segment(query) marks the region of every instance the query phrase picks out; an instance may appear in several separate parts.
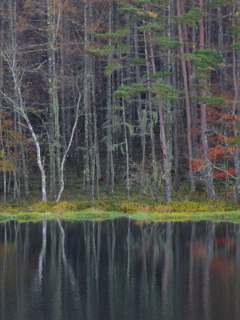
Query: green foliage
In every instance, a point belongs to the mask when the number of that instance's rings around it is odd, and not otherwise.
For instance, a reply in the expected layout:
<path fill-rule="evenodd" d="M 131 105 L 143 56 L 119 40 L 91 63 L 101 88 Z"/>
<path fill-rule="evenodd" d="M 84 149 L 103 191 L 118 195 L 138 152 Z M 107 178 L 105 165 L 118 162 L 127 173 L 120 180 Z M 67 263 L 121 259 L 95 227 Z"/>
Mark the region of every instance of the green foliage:
<path fill-rule="evenodd" d="M 154 96 L 151 100 L 155 101 L 170 100 L 176 100 L 178 97 L 178 91 L 173 89 L 169 86 L 161 83 L 154 83 L 153 86 L 148 90 L 152 93 L 155 94 L 155 98 Z"/>
<path fill-rule="evenodd" d="M 234 125 L 237 130 L 240 130 L 240 123 L 237 123 L 235 124 Z"/>
<path fill-rule="evenodd" d="M 110 63 L 105 67 L 105 72 L 104 70 L 105 75 L 109 75 L 114 71 L 121 68 L 122 66 L 120 62 L 118 61 Z"/>
<path fill-rule="evenodd" d="M 234 24 L 236 25 L 227 28 L 227 30 L 231 32 L 233 36 L 238 36 L 239 34 L 239 32 L 240 24 Z"/>
<path fill-rule="evenodd" d="M 143 32 L 143 31 L 147 32 L 158 31 L 163 29 L 162 24 L 162 19 L 158 18 L 156 18 L 154 23 L 150 23 L 144 26 L 140 26 L 139 25 L 138 30 Z"/>
<path fill-rule="evenodd" d="M 130 53 L 131 51 L 131 47 L 132 49 L 131 45 L 125 44 L 121 44 L 116 47 L 116 52 L 121 53 L 119 54 Z"/>
<path fill-rule="evenodd" d="M 115 39 L 124 37 L 129 31 L 130 30 L 125 28 L 121 28 L 115 31 L 116 32 L 108 33 L 99 34 L 95 33 L 91 33 L 93 34 L 93 36 L 101 38 L 111 38 Z"/>
<path fill-rule="evenodd" d="M 199 81 L 193 85 L 200 90 L 210 90 L 210 83 L 209 83 L 211 72 L 215 70 L 216 65 L 223 60 L 221 56 L 216 52 L 211 49 L 206 49 L 204 50 L 197 50 L 189 55 L 185 55 L 185 58 L 191 60 L 194 67 L 194 73 L 195 71 L 194 77 L 195 81 Z M 222 97 L 211 96 L 206 94 L 204 95 L 196 95 L 194 98 L 207 104 L 216 105 L 222 105 L 225 103 L 225 99 Z"/>
<path fill-rule="evenodd" d="M 181 16 L 175 17 L 174 19 L 178 24 L 187 23 L 190 27 L 194 28 L 197 27 L 196 21 L 197 22 L 199 20 L 203 13 L 202 12 L 198 7 L 193 7 L 195 8 L 191 8 L 187 13 L 185 13 Z"/>
<path fill-rule="evenodd" d="M 142 65 L 140 64 L 144 65 L 146 64 L 146 60 L 143 58 L 130 58 L 128 62 L 127 61 L 127 66 L 134 65 Z"/>
<path fill-rule="evenodd" d="M 149 2 L 149 0 L 132 0 L 133 3 L 140 4 L 148 4 Z"/>
<path fill-rule="evenodd" d="M 214 96 L 208 97 L 197 95 L 199 96 L 195 96 L 194 98 L 199 100 L 205 103 L 213 105 L 222 105 L 227 101 L 222 97 L 216 97 Z"/>
<path fill-rule="evenodd" d="M 211 49 L 207 49 L 203 50 L 197 50 L 190 55 L 189 56 L 189 57 L 193 64 L 196 68 L 196 72 L 200 71 L 207 72 L 211 72 L 213 67 L 217 65 L 216 64 L 223 61 L 223 58 L 216 52 Z"/>
<path fill-rule="evenodd" d="M 153 35 L 149 41 L 155 44 L 163 46 L 165 48 L 170 49 L 174 48 L 179 47 L 183 44 L 182 43 L 178 41 L 174 41 L 172 40 L 168 37 L 161 36 L 157 35 Z"/>
<path fill-rule="evenodd" d="M 156 72 L 155 74 L 148 74 L 149 77 L 154 78 L 161 78 L 169 76 L 173 74 L 173 72 L 164 72 L 158 71 L 160 72 Z"/>
<path fill-rule="evenodd" d="M 141 15 L 141 16 L 147 12 L 144 9 L 138 8 L 130 5 L 128 6 L 121 7 L 120 11 L 123 12 L 132 12 L 136 14 Z"/>
<path fill-rule="evenodd" d="M 211 7 L 217 7 L 226 5 L 231 6 L 236 4 L 236 2 L 235 1 L 225 0 L 218 0 L 214 1 L 206 3 L 206 6 Z"/>
<path fill-rule="evenodd" d="M 114 97 L 122 97 L 126 99 L 127 98 L 131 98 L 129 97 L 139 94 L 137 93 L 145 92 L 146 90 L 146 89 L 142 84 L 132 83 L 130 86 L 126 85 L 121 85 L 113 94 Z"/>
<path fill-rule="evenodd" d="M 116 49 L 114 45 L 107 45 L 103 46 L 100 50 L 100 48 L 96 49 L 85 49 L 86 54 L 87 53 L 91 53 L 93 54 L 102 56 L 110 54 L 114 52 L 115 52 Z"/>
<path fill-rule="evenodd" d="M 228 142 L 228 145 L 232 145 L 230 146 L 235 145 L 240 145 L 240 136 L 236 136 L 234 139 Z"/>
<path fill-rule="evenodd" d="M 230 48 L 232 48 L 238 50 L 240 49 L 240 43 L 236 43 L 231 45 L 230 44 Z"/>

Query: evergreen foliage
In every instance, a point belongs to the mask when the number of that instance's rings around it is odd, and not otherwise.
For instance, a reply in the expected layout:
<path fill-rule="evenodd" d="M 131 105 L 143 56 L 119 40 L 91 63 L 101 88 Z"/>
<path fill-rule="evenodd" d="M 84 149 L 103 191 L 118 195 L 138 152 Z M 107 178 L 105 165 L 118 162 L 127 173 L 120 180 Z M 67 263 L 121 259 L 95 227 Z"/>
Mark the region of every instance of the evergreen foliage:
<path fill-rule="evenodd" d="M 190 27 L 195 28 L 197 27 L 197 21 L 199 20 L 203 13 L 198 7 L 192 7 L 188 12 L 181 15 L 182 16 L 174 17 L 174 19 L 176 22 L 177 23 L 182 24 L 183 22 L 188 24 Z"/>
<path fill-rule="evenodd" d="M 2 0 L 0 11 L 0 176 L 3 202 L 20 199 L 24 195 L 34 194 L 34 190 L 45 187 L 46 199 L 57 200 L 59 193 L 65 182 L 67 189 L 74 180 L 91 203 L 103 197 L 102 189 L 114 199 L 116 187 L 123 184 L 128 198 L 139 191 L 139 198 L 149 197 L 159 201 L 171 201 L 170 196 L 193 181 L 192 193 L 200 186 L 208 173 L 220 190 L 230 190 L 240 176 L 237 170 L 239 135 L 239 104 L 238 89 L 239 85 L 240 11 L 238 2 L 225 0 L 196 3 L 190 1 L 148 0 L 90 1 Z M 71 182 L 67 175 L 73 171 Z M 206 166 L 211 169 L 206 173 Z M 225 182 L 219 179 L 225 177 Z"/>

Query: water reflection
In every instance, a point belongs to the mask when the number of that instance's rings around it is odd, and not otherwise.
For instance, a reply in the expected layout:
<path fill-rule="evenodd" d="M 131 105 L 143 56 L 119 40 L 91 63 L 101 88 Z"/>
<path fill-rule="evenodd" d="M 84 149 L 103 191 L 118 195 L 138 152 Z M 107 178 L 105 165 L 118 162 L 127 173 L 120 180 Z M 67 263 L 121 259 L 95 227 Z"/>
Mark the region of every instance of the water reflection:
<path fill-rule="evenodd" d="M 20 224 L 14 221 L 0 224 L 0 319 L 9 320 L 48 320 L 61 319 L 108 320 L 161 319 L 171 320 L 240 319 L 240 228 L 238 224 L 205 222 L 193 223 L 164 223 L 150 224 L 122 219 L 102 222 L 73 222 L 61 221 Z"/>

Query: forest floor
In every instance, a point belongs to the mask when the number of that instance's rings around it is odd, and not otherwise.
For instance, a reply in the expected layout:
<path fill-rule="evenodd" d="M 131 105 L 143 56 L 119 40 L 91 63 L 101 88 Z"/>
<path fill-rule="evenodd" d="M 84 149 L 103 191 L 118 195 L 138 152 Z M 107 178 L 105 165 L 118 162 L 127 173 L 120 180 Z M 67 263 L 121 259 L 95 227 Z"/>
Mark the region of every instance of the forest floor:
<path fill-rule="evenodd" d="M 203 220 L 240 222 L 240 204 L 234 204 L 232 191 L 223 185 L 219 187 L 217 200 L 207 200 L 206 194 L 203 190 L 193 193 L 189 192 L 189 187 L 187 184 L 181 188 L 181 192 L 173 193 L 173 201 L 170 203 L 164 203 L 164 190 L 159 190 L 159 197 L 158 202 L 154 200 L 150 189 L 141 198 L 139 195 L 139 187 L 133 185 L 131 192 L 131 200 L 126 200 L 127 197 L 124 183 L 118 183 L 115 187 L 115 192 L 113 196 L 107 196 L 105 192 L 105 181 L 99 187 L 99 194 L 94 199 L 88 200 L 81 185 L 75 176 L 70 176 L 69 181 L 66 185 L 61 202 L 56 203 L 55 201 L 41 202 L 41 194 L 38 179 L 32 179 L 36 186 L 31 188 L 30 196 L 27 198 L 21 198 L 16 200 L 12 200 L 12 195 L 8 196 L 7 203 L 3 203 L 0 197 L 0 221 L 16 220 L 23 221 L 36 221 L 48 219 L 83 220 L 100 220 L 117 218 L 122 217 L 148 222 L 169 221 L 198 221 Z"/>
<path fill-rule="evenodd" d="M 126 196 L 120 194 L 113 199 L 105 195 L 100 200 L 90 201 L 86 200 L 86 197 L 72 194 L 67 196 L 61 201 L 57 203 L 53 201 L 43 203 L 36 198 L 16 200 L 5 204 L 0 204 L 0 221 L 12 220 L 27 221 L 37 221 L 47 219 L 82 220 L 100 220 L 124 217 L 147 222 L 168 221 L 196 221 L 203 220 L 240 222 L 240 205 L 235 205 L 232 201 L 226 200 L 209 200 L 203 199 L 193 200 L 184 198 L 182 199 L 175 199 L 170 203 L 162 203 L 155 201 L 151 198 L 146 197 L 140 201 L 136 196 L 130 200 L 125 200 Z"/>

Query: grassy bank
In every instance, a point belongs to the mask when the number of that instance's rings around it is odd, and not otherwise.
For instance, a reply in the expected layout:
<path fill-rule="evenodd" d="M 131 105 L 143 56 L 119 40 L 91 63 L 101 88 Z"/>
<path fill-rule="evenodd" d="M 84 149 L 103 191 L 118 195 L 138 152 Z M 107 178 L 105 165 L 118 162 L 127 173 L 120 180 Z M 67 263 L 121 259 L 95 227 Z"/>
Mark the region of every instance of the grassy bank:
<path fill-rule="evenodd" d="M 39 202 L 32 203 L 20 202 L 0 206 L 0 221 L 16 220 L 21 221 L 40 221 L 46 219 L 50 220 L 55 219 L 78 220 L 100 220 L 117 218 L 121 217 L 125 217 L 137 220 L 142 220 L 147 222 L 170 221 L 186 221 L 190 220 L 195 221 L 205 220 L 220 221 L 225 221 L 240 222 L 240 206 L 225 202 L 215 201 L 175 201 L 168 204 L 161 204 L 154 202 L 139 203 L 136 201 L 126 201 L 118 200 L 112 201 L 106 198 L 105 201 L 94 203 L 87 201 L 63 201 L 58 203 L 52 202 L 43 203 Z"/>

